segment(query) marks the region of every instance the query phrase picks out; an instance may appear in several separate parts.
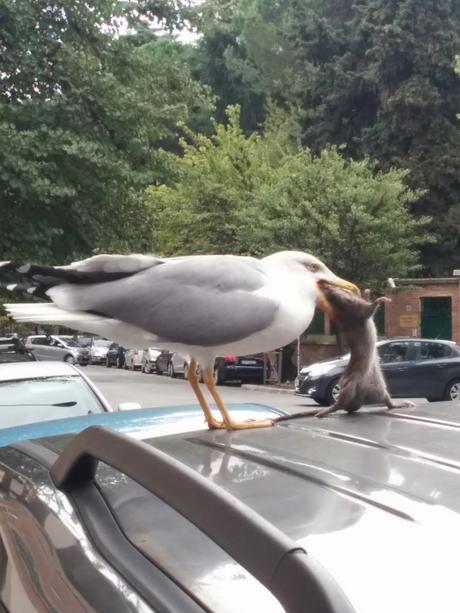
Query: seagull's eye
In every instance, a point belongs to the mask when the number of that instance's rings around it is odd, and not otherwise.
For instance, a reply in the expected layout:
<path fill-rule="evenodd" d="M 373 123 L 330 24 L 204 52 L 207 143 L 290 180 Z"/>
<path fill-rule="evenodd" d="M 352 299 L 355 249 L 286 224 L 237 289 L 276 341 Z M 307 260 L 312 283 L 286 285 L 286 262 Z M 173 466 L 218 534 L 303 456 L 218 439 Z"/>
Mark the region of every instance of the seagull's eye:
<path fill-rule="evenodd" d="M 319 271 L 320 267 L 318 264 L 314 263 L 310 263 L 305 266 L 312 272 L 316 272 L 315 273 Z"/>

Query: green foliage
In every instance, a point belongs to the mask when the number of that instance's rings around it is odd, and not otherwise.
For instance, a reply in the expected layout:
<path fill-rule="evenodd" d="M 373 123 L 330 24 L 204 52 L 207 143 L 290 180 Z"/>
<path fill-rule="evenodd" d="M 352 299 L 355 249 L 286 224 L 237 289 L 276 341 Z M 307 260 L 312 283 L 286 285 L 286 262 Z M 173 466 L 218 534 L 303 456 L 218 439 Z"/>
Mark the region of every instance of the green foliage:
<path fill-rule="evenodd" d="M 460 79 L 454 70 L 454 56 L 460 52 L 460 3 L 444 0 L 289 0 L 282 3 L 265 0 L 207 0 L 199 7 L 204 21 L 200 28 L 204 35 L 201 50 L 212 54 L 207 63 L 210 73 L 216 77 L 208 81 L 220 97 L 219 109 L 237 100 L 242 106 L 243 127 L 258 128 L 251 115 L 256 94 L 261 105 L 270 99 L 295 111 L 302 131 L 302 143 L 318 153 L 329 145 L 343 146 L 343 155 L 355 159 L 375 158 L 380 169 L 400 168 L 409 170 L 405 180 L 410 187 L 424 193 L 410 208 L 418 216 L 431 215 L 430 227 L 437 240 L 422 248 L 424 273 L 449 275 L 460 254 L 460 125 L 456 117 L 460 107 Z"/>
<path fill-rule="evenodd" d="M 409 204 L 421 195 L 407 188 L 404 183 L 405 173 L 400 171 L 377 172 L 368 159 L 358 162 L 346 160 L 337 149 L 329 148 L 317 156 L 297 144 L 296 126 L 289 117 L 279 112 L 272 117 L 264 134 L 245 135 L 240 127 L 238 108 L 228 109 L 228 125 L 217 124 L 215 138 L 189 134 L 189 143 L 183 142 L 184 156 L 175 160 L 177 180 L 173 184 L 148 188 L 145 200 L 153 210 L 157 251 L 167 255 L 190 253 L 238 253 L 262 256 L 277 250 L 296 249 L 308 251 L 325 260 L 336 272 L 363 284 L 375 287 L 389 276 L 404 276 L 417 266 L 418 246 L 430 239 L 424 229 L 427 218 L 416 220 L 409 214 Z"/>
<path fill-rule="evenodd" d="M 460 126 L 455 116 L 460 106 L 460 80 L 454 71 L 454 57 L 460 50 L 460 3 L 449 0 L 401 0 L 397 2 L 385 0 L 328 0 L 324 2 L 288 0 L 285 6 L 284 37 L 293 44 L 297 80 L 288 95 L 296 101 L 303 130 L 303 142 L 319 151 L 326 144 L 346 144 L 345 155 L 356 157 L 368 156 L 379 161 L 379 167 L 383 169 L 394 167 L 408 168 L 407 183 L 414 188 L 424 189 L 425 194 L 411 207 L 415 214 L 432 216 L 431 231 L 437 235 L 437 242 L 423 248 L 423 260 L 426 272 L 437 274 L 451 273 L 454 261 L 460 256 L 460 231 L 458 205 L 460 194 L 458 179 L 460 172 Z"/>
<path fill-rule="evenodd" d="M 186 62 L 168 61 L 166 53 L 155 53 L 155 40 L 145 45 L 116 33 L 131 3 L 126 4 L 105 0 L 98 0 L 97 6 L 74 0 L 58 0 L 50 4 L 20 0 L 2 0 L 0 6 L 0 177 L 2 231 L 0 235 L 0 259 L 31 257 L 35 259 L 57 261 L 91 253 L 92 249 L 148 251 L 152 244 L 151 220 L 147 209 L 137 196 L 147 185 L 163 181 L 169 173 L 169 162 L 162 148 L 171 148 L 176 138 L 176 123 L 187 121 L 189 108 L 208 103 L 205 91 L 192 80 Z M 138 5 L 145 12 L 152 11 L 155 3 Z M 132 13 L 128 16 L 133 24 L 136 16 Z M 166 3 L 158 2 L 159 11 Z"/>

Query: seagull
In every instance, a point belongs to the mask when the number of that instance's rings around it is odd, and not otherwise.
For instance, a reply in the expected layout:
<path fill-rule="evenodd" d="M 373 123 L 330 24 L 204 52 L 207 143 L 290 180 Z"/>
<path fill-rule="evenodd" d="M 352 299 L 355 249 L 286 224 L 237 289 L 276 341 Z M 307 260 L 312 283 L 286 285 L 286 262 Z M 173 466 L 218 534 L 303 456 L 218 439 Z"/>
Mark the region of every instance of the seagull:
<path fill-rule="evenodd" d="M 213 370 L 216 357 L 266 352 L 290 343 L 304 332 L 312 320 L 316 306 L 327 312 L 331 310 L 321 286 L 325 283 L 360 294 L 355 285 L 337 276 L 322 262 L 311 254 L 297 251 L 281 251 L 260 259 L 246 256 L 226 255 L 196 255 L 166 258 L 149 255 L 98 255 L 64 266 L 44 266 L 27 263 L 22 265 L 12 261 L 0 262 L 0 272 L 13 273 L 16 282 L 5 285 L 10 290 L 19 290 L 51 302 L 13 303 L 5 305 L 8 314 L 18 321 L 59 325 L 112 339 L 124 346 L 154 346 L 176 351 L 187 357 L 189 364 L 188 380 L 202 408 L 209 428 L 244 429 L 271 426 L 273 420 L 235 421 L 229 413 L 214 383 Z M 197 371 L 199 366 L 203 380 L 221 415 L 221 421 L 215 418 L 198 380 Z"/>

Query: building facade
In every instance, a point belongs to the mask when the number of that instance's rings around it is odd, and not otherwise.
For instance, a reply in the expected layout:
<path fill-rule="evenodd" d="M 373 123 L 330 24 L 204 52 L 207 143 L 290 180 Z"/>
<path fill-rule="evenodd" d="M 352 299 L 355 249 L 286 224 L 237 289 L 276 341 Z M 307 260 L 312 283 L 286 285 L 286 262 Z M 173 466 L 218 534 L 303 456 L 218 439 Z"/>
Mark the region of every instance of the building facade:
<path fill-rule="evenodd" d="M 390 295 L 392 302 L 385 305 L 385 337 L 405 336 L 435 338 L 453 340 L 460 345 L 460 278 L 456 277 L 448 278 L 422 279 L 394 279 L 396 287 Z"/>

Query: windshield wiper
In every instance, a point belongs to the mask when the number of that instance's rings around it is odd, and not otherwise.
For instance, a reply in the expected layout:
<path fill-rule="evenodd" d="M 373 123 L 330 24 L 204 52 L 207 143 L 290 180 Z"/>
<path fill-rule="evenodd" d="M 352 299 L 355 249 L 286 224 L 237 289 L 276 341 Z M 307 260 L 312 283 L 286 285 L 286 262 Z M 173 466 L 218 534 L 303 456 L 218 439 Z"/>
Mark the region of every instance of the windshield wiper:
<path fill-rule="evenodd" d="M 36 403 L 32 403 L 8 404 L 0 404 L 0 407 L 7 407 L 34 406 L 38 407 L 39 406 L 50 406 L 69 407 L 77 405 L 77 401 L 65 401 L 67 402 L 55 403 L 51 404 L 47 403 L 40 404 Z"/>

